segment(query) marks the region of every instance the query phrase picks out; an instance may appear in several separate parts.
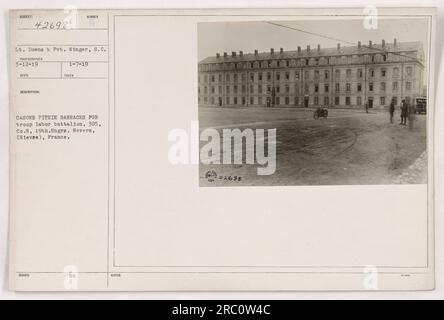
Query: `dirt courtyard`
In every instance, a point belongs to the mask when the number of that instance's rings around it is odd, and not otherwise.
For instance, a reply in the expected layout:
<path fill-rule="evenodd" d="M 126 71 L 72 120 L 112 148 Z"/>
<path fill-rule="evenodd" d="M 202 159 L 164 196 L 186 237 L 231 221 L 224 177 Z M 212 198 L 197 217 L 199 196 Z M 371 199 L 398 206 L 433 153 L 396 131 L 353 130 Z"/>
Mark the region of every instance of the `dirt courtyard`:
<path fill-rule="evenodd" d="M 390 125 L 388 112 L 371 110 L 368 114 L 363 110 L 329 109 L 329 118 L 313 120 L 313 109 L 289 108 L 201 108 L 199 110 L 200 130 L 211 127 L 221 132 L 224 128 L 233 129 L 276 129 L 276 172 L 271 175 L 262 176 L 257 174 L 258 165 L 244 164 L 213 164 L 207 165 L 199 164 L 200 186 L 228 186 L 251 185 L 263 186 L 274 185 L 333 185 L 413 183 L 426 183 L 427 160 L 426 153 L 426 115 L 416 115 L 412 131 L 408 126 L 399 125 L 400 119 L 399 109 L 395 111 L 394 123 Z M 208 179 L 209 173 L 218 175 L 216 179 Z"/>

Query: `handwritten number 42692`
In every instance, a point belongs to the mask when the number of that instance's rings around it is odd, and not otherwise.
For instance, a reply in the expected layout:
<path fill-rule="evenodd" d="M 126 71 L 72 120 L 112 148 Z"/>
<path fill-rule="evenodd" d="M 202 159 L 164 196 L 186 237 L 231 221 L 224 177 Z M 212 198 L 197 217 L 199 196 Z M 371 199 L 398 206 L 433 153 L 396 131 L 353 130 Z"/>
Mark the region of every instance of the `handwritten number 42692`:
<path fill-rule="evenodd" d="M 55 29 L 53 30 L 61 29 L 65 29 L 67 24 L 67 22 L 63 21 L 50 22 L 50 21 L 39 21 L 34 24 L 34 28 L 37 29 Z"/>

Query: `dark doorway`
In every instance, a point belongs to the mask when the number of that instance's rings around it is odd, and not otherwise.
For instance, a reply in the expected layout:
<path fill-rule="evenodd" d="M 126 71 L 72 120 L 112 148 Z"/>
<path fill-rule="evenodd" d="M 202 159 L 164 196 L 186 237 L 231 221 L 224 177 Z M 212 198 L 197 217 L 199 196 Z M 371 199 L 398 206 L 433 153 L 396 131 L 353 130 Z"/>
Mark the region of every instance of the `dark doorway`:
<path fill-rule="evenodd" d="M 368 101 L 368 106 L 369 108 L 373 108 L 373 98 L 369 98 Z"/>
<path fill-rule="evenodd" d="M 304 107 L 307 108 L 308 108 L 309 104 L 309 97 L 304 97 Z"/>

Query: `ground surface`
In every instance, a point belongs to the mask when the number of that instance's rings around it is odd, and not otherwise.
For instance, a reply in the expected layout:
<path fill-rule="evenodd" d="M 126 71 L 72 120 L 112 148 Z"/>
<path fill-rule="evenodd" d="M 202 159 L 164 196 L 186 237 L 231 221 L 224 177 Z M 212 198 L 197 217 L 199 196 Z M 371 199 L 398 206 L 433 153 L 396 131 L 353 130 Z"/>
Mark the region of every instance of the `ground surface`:
<path fill-rule="evenodd" d="M 313 109 L 267 108 L 230 108 L 199 108 L 200 129 L 212 127 L 220 131 L 224 128 L 277 129 L 276 158 L 276 171 L 273 175 L 261 176 L 257 174 L 257 165 L 242 164 L 238 165 L 200 165 L 200 182 L 201 186 L 272 185 L 307 185 L 425 183 L 427 167 L 426 144 L 426 115 L 416 115 L 413 128 L 399 125 L 399 112 L 395 113 L 394 123 L 390 125 L 388 112 L 371 111 L 367 114 L 362 110 L 329 109 L 329 118 L 313 120 Z M 229 181 L 230 177 L 241 177 L 241 181 Z M 207 179 L 217 172 L 218 179 Z"/>

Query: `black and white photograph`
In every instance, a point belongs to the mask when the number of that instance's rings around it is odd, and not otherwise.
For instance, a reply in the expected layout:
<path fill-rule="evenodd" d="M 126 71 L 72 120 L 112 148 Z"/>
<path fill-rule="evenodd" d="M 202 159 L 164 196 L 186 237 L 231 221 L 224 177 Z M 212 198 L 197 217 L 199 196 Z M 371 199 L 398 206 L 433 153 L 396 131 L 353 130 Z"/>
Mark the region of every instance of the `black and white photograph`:
<path fill-rule="evenodd" d="M 198 24 L 198 107 L 201 138 L 199 181 L 201 186 L 225 186 L 318 185 L 427 184 L 427 95 L 429 40 L 430 28 L 428 18 L 394 17 L 352 18 L 338 16 L 320 20 L 218 22 Z"/>

